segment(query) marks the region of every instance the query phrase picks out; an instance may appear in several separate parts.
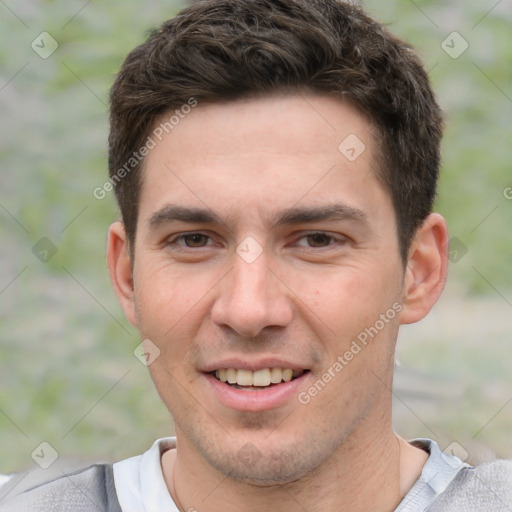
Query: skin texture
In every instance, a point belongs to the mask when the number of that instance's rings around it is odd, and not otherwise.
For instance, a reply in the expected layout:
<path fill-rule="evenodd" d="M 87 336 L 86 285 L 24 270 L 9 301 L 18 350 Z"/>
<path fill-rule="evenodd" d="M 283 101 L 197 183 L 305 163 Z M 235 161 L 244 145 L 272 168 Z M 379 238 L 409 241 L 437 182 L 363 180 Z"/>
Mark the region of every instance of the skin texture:
<path fill-rule="evenodd" d="M 149 368 L 156 388 L 175 420 L 178 448 L 163 455 L 162 466 L 169 490 L 181 508 L 215 511 L 275 509 L 322 511 L 393 510 L 418 477 L 427 455 L 395 436 L 391 423 L 391 392 L 395 345 L 400 323 L 416 322 L 425 316 L 440 295 L 446 276 L 447 229 L 442 216 L 430 214 L 412 242 L 406 268 L 400 258 L 393 205 L 389 194 L 377 179 L 374 169 L 379 159 L 372 136 L 372 125 L 358 110 L 340 100 L 316 95 L 268 96 L 223 104 L 199 105 L 150 152 L 145 163 L 134 256 L 131 262 L 122 223 L 112 224 L 109 234 L 108 262 L 113 284 L 128 320 L 161 351 Z M 307 369 L 292 397 L 277 406 L 262 410 L 232 408 L 219 400 L 204 372 L 210 365 L 229 358 L 257 364 L 273 358 L 285 363 L 285 367 Z M 388 320 L 373 338 L 307 404 L 299 403 L 298 393 L 307 391 L 348 350 L 356 337 L 384 316 Z M 308 211 L 336 206 L 345 213 L 333 219 L 283 219 L 283 213 L 293 208 Z M 337 147 L 349 134 L 356 134 L 366 149 L 352 162 Z M 206 210 L 215 219 L 171 220 L 177 207 Z M 260 255 L 249 264 L 236 249 L 242 247 Z M 393 305 L 401 311 L 390 319 Z"/>

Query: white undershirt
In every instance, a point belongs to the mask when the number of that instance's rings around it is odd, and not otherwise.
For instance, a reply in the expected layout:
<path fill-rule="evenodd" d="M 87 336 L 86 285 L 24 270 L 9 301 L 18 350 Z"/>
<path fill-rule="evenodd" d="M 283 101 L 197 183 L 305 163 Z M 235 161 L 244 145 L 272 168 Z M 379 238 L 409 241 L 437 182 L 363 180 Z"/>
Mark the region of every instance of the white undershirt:
<path fill-rule="evenodd" d="M 176 438 L 170 437 L 157 440 L 148 451 L 143 454 L 113 464 L 114 480 L 119 503 L 123 512 L 180 512 L 168 491 L 163 475 L 161 464 L 161 456 L 165 451 L 176 447 Z"/>
<path fill-rule="evenodd" d="M 0 487 L 4 484 L 8 482 L 12 476 L 13 475 L 6 475 L 0 474 Z"/>

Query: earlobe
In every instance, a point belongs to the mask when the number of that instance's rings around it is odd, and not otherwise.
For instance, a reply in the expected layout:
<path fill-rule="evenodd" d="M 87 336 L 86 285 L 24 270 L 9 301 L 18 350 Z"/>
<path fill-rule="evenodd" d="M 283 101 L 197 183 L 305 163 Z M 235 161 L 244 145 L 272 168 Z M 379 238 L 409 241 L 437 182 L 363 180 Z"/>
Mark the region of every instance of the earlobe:
<path fill-rule="evenodd" d="M 442 293 L 447 278 L 448 250 L 448 233 L 446 223 L 443 217 L 436 213 L 429 215 L 417 232 L 411 244 L 404 281 L 403 309 L 400 316 L 400 323 L 405 324 L 417 322 L 426 316 Z"/>
<path fill-rule="evenodd" d="M 135 311 L 133 278 L 133 271 L 126 234 L 123 222 L 115 222 L 110 226 L 108 234 L 107 260 L 110 277 L 116 295 L 122 307 L 127 320 L 133 325 L 137 327 Z"/>

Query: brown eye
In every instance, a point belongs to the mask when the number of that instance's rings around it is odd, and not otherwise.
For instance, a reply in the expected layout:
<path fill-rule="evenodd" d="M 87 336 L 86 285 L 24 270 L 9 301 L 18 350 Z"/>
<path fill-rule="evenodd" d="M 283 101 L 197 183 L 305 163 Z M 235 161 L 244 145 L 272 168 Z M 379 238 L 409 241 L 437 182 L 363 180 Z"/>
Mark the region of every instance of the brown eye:
<path fill-rule="evenodd" d="M 312 233 L 314 234 L 307 235 L 306 238 L 309 246 L 312 247 L 322 247 L 327 246 L 331 243 L 332 239 L 332 237 L 324 233 Z"/>
<path fill-rule="evenodd" d="M 184 244 L 188 247 L 194 248 L 205 247 L 208 243 L 209 237 L 206 235 L 198 233 L 194 233 L 196 234 L 184 235 L 183 238 Z"/>

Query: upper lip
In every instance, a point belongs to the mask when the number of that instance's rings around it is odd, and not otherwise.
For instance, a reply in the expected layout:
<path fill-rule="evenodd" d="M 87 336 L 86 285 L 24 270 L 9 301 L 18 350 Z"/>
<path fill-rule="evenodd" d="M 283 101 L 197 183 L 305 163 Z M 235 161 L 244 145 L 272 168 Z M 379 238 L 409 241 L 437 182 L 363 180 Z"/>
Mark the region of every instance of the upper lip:
<path fill-rule="evenodd" d="M 209 373 L 219 369 L 223 369 L 230 368 L 254 371 L 270 368 L 295 369 L 300 370 L 309 370 L 308 366 L 304 364 L 272 357 L 273 358 L 261 358 L 249 360 L 245 360 L 240 358 L 228 358 L 209 363 L 200 368 L 201 372 Z"/>

